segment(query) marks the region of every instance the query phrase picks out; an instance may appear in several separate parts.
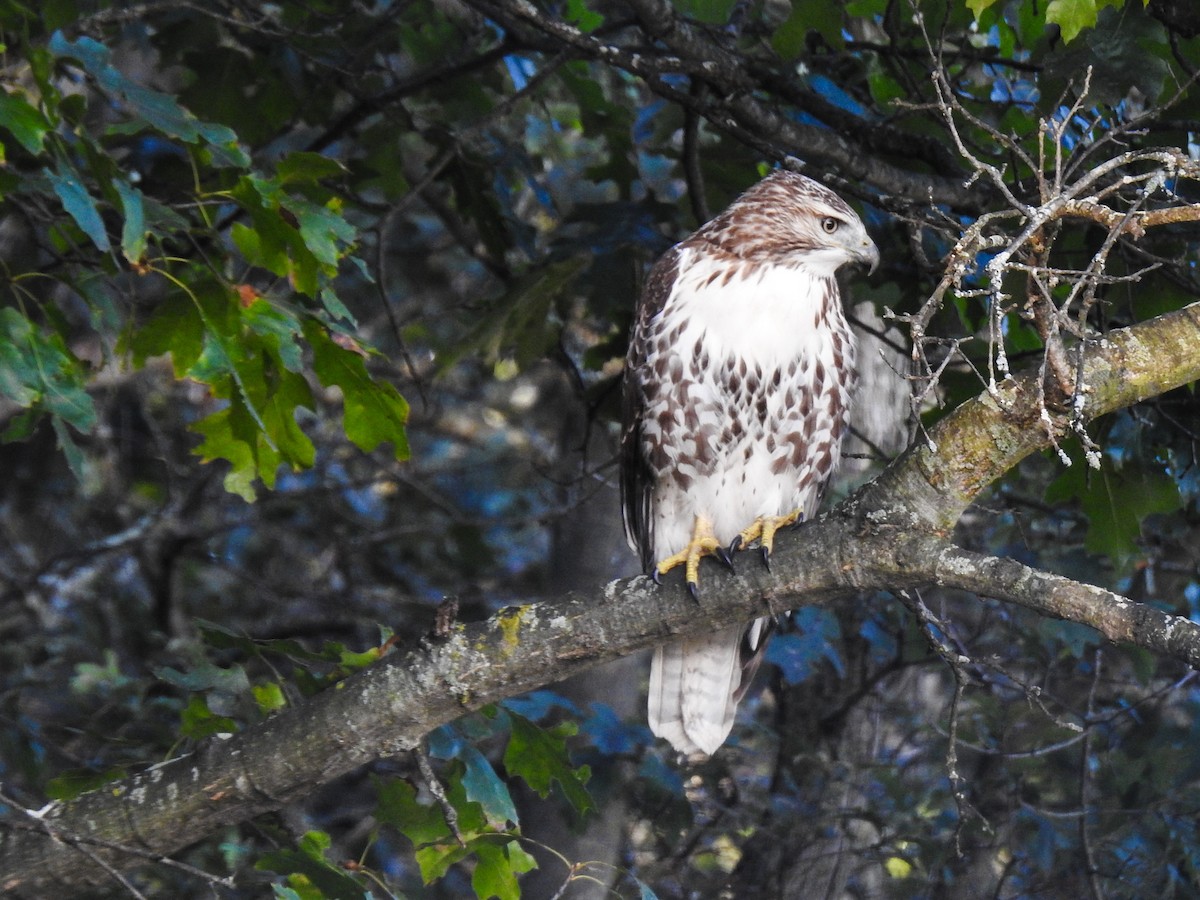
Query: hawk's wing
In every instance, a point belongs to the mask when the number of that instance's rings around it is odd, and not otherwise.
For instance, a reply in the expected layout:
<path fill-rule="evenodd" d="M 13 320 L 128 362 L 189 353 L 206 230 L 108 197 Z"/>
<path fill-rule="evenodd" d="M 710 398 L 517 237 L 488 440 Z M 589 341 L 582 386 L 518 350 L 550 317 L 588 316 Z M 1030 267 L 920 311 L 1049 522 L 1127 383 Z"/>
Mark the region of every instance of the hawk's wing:
<path fill-rule="evenodd" d="M 623 424 L 620 448 L 620 478 L 625 530 L 630 544 L 639 554 L 643 571 L 648 573 L 656 563 L 650 508 L 654 486 L 653 477 L 643 451 L 642 422 L 646 399 L 646 379 L 655 376 L 646 369 L 648 328 L 652 320 L 663 308 L 672 290 L 678 271 L 680 251 L 677 245 L 663 255 L 652 268 L 643 287 L 636 311 L 623 378 L 622 413 Z"/>

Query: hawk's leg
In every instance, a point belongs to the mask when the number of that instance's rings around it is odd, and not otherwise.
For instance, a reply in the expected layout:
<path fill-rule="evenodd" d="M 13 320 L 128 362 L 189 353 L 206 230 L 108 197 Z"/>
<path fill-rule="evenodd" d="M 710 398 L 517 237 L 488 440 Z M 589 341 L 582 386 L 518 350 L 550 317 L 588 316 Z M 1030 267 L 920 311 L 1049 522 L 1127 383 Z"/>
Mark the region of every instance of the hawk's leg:
<path fill-rule="evenodd" d="M 734 539 L 730 546 L 730 551 L 735 552 L 757 540 L 760 544 L 761 553 L 764 564 L 770 569 L 770 556 L 773 550 L 773 543 L 776 532 L 781 528 L 793 525 L 803 520 L 804 515 L 802 510 L 798 509 L 784 516 L 761 516 L 740 532 Z"/>
<path fill-rule="evenodd" d="M 698 571 L 700 560 L 706 556 L 714 556 L 732 570 L 732 560 L 729 553 L 716 538 L 711 521 L 702 516 L 696 516 L 694 523 L 692 536 L 687 546 L 678 552 L 658 562 L 653 572 L 653 577 L 657 584 L 663 575 L 682 564 L 685 568 L 685 578 L 688 590 L 693 598 L 698 598 Z"/>

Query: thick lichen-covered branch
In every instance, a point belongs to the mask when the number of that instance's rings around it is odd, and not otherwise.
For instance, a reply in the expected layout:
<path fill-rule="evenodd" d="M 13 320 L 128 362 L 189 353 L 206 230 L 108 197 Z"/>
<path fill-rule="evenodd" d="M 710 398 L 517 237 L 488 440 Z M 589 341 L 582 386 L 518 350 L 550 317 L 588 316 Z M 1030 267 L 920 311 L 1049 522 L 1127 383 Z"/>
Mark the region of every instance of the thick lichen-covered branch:
<path fill-rule="evenodd" d="M 948 531 L 983 489 L 1030 454 L 1049 445 L 1054 437 L 1065 435 L 1077 417 L 1087 421 L 1200 379 L 1200 302 L 1179 310 L 1129 328 L 1115 330 L 1075 350 L 1083 355 L 1080 366 L 1082 404 L 1078 410 L 1063 410 L 1047 422 L 1039 406 L 1038 370 L 1000 381 L 994 391 L 986 391 L 958 408 L 929 432 L 928 439 L 919 443 L 861 494 L 860 503 L 936 531 Z"/>
<path fill-rule="evenodd" d="M 1193 667 L 1200 666 L 1200 628 L 1187 618 L 1171 615 L 1149 605 L 1132 601 L 1110 591 L 1026 566 L 1013 559 L 980 556 L 952 545 L 937 549 L 934 565 L 935 583 L 944 587 L 959 588 L 1021 605 L 1045 615 L 1090 625 L 1110 641 L 1130 643 L 1185 662 Z"/>

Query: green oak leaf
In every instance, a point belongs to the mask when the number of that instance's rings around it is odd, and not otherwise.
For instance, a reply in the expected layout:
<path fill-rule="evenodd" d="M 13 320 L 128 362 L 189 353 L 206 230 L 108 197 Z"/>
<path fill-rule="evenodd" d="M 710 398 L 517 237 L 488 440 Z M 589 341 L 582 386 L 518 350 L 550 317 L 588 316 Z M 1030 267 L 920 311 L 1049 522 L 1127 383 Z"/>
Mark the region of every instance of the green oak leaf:
<path fill-rule="evenodd" d="M 176 379 L 186 377 L 200 357 L 204 346 L 204 320 L 194 300 L 181 292 L 169 296 L 156 307 L 147 321 L 128 336 L 122 346 L 132 353 L 134 366 L 141 367 L 148 358 L 170 354 Z"/>
<path fill-rule="evenodd" d="M 518 824 L 518 814 L 507 786 L 497 774 L 489 761 L 473 746 L 464 742 L 457 755 L 464 765 L 463 785 L 467 798 L 480 804 L 491 828 L 504 828 L 508 822 Z"/>
<path fill-rule="evenodd" d="M 44 147 L 46 136 L 52 129 L 44 114 L 19 94 L 10 94 L 0 90 L 0 126 L 9 131 L 21 146 L 34 155 L 40 154 Z"/>
<path fill-rule="evenodd" d="M 202 695 L 195 694 L 190 697 L 187 705 L 181 713 L 180 728 L 181 735 L 193 740 L 200 740 L 216 734 L 233 734 L 240 730 L 238 723 L 231 718 L 213 713 Z"/>
<path fill-rule="evenodd" d="M 572 723 L 565 723 L 553 729 L 543 729 L 517 713 L 506 710 L 511 720 L 511 736 L 504 755 L 504 766 L 511 775 L 521 776 L 543 799 L 548 796 L 554 781 L 558 781 L 567 799 L 578 813 L 583 814 L 592 808 L 593 802 L 585 786 L 591 771 L 586 765 L 577 768 L 571 765 L 565 739 L 574 733 L 575 729 Z"/>
<path fill-rule="evenodd" d="M 0 391 L 22 407 L 38 407 L 82 433 L 88 433 L 97 422 L 95 406 L 85 387 L 86 380 L 83 368 L 58 333 L 39 329 L 15 308 L 2 308 L 0 312 Z"/>
<path fill-rule="evenodd" d="M 43 173 L 49 181 L 54 192 L 58 197 L 65 211 L 101 252 L 109 252 L 111 245 L 95 200 L 90 194 L 76 171 L 58 172 L 44 169 Z"/>
<path fill-rule="evenodd" d="M 331 900 L 362 900 L 369 893 L 363 885 L 340 867 L 330 862 L 326 856 L 332 844 L 328 834 L 318 831 L 310 831 L 301 838 L 295 850 L 280 850 L 265 854 L 256 864 L 256 868 L 288 875 L 293 887 L 310 885 L 320 890 L 319 896 Z"/>
<path fill-rule="evenodd" d="M 122 253 L 129 262 L 136 264 L 142 260 L 147 248 L 147 231 L 144 203 L 141 191 L 123 179 L 116 179 L 115 184 L 121 203 L 124 219 L 121 242 Z"/>
<path fill-rule="evenodd" d="M 191 144 L 204 144 L 209 151 L 214 164 L 243 167 L 250 165 L 250 158 L 237 144 L 236 134 L 226 126 L 201 121 L 183 107 L 170 95 L 146 88 L 129 79 L 111 64 L 111 53 L 107 47 L 92 38 L 84 36 L 75 41 L 68 40 L 61 32 L 56 32 L 48 43 L 49 50 L 57 56 L 75 60 L 93 77 L 102 89 L 121 99 L 135 116 L 163 134 Z"/>
<path fill-rule="evenodd" d="M 604 23 L 605 19 L 603 15 L 591 9 L 584 0 L 567 0 L 567 19 L 576 25 L 579 30 L 585 33 L 594 31 Z"/>
<path fill-rule="evenodd" d="M 457 759 L 465 768 L 462 778 L 466 799 L 479 804 L 484 813 L 488 826 L 495 829 L 504 829 L 508 822 L 519 825 L 518 814 L 507 786 L 497 774 L 490 761 L 469 741 L 462 738 L 455 726 L 447 725 L 431 733 L 427 739 L 429 755 L 441 759 Z"/>
<path fill-rule="evenodd" d="M 490 841 L 479 840 L 473 844 L 477 861 L 472 876 L 472 886 L 478 900 L 488 900 L 493 897 L 503 900 L 520 900 L 521 893 L 516 876 L 535 868 L 537 864 L 533 857 L 521 848 L 517 841 L 511 840 L 502 844 Z"/>
<path fill-rule="evenodd" d="M 364 451 L 369 452 L 385 442 L 392 443 L 396 460 L 408 459 L 409 450 L 405 428 L 409 410 L 408 404 L 392 385 L 374 380 L 367 371 L 363 358 L 354 350 L 339 345 L 319 323 L 309 320 L 304 325 L 304 334 L 314 353 L 313 367 L 323 386 L 338 386 L 342 390 L 344 430 L 348 438 Z"/>
<path fill-rule="evenodd" d="M 966 7 L 971 10 L 977 22 L 982 13 L 999 1 L 997 0 L 966 0 Z"/>
<path fill-rule="evenodd" d="M 1100 10 L 1108 6 L 1121 7 L 1125 0 L 1050 0 L 1046 8 L 1046 23 L 1054 23 L 1059 25 L 1064 42 L 1069 43 L 1083 31 L 1095 27 Z"/>
<path fill-rule="evenodd" d="M 377 819 L 396 828 L 418 848 L 446 840 L 452 836 L 441 810 L 435 806 L 418 802 L 416 788 L 408 782 L 400 779 L 385 780 L 374 778 L 378 798 L 375 813 Z"/>
<path fill-rule="evenodd" d="M 310 184 L 326 178 L 334 178 L 345 174 L 346 168 L 341 162 L 319 153 L 300 151 L 295 151 L 283 157 L 275 167 L 276 176 L 281 184 L 297 183 Z"/>
<path fill-rule="evenodd" d="M 1139 544 L 1143 519 L 1152 514 L 1170 512 L 1180 508 L 1180 498 L 1176 482 L 1162 470 L 1140 465 L 1128 465 L 1118 469 L 1105 457 L 1099 471 L 1089 469 L 1082 461 L 1075 463 L 1046 488 L 1045 497 L 1048 503 L 1077 498 L 1088 521 L 1085 548 L 1090 552 L 1108 557 L 1119 571 L 1125 571 L 1143 554 Z"/>

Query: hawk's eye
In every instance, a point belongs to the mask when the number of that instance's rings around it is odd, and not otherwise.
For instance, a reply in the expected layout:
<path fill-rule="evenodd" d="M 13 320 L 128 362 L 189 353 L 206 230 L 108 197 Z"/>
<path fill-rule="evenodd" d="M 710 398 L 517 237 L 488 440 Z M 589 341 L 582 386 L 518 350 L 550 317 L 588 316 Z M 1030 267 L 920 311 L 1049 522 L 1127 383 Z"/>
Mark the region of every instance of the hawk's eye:
<path fill-rule="evenodd" d="M 836 232 L 840 226 L 840 221 L 834 217 L 830 216 L 826 216 L 821 221 L 821 226 L 824 232 L 828 234 L 832 234 Z"/>

